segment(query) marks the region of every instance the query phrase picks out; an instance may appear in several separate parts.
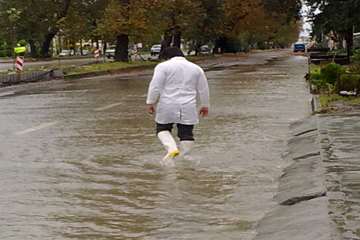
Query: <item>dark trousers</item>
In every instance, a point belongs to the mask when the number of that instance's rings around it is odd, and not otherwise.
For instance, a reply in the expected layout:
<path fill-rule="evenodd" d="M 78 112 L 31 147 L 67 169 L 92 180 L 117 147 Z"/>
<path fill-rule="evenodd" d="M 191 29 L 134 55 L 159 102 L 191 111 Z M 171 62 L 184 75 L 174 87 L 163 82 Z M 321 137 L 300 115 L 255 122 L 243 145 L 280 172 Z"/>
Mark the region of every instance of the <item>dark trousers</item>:
<path fill-rule="evenodd" d="M 176 123 L 178 132 L 177 136 L 179 137 L 180 141 L 194 141 L 193 131 L 194 125 L 189 125 L 177 124 Z M 156 130 L 157 134 L 162 131 L 170 131 L 171 133 L 174 124 L 173 123 L 167 124 L 162 124 L 156 123 Z"/>

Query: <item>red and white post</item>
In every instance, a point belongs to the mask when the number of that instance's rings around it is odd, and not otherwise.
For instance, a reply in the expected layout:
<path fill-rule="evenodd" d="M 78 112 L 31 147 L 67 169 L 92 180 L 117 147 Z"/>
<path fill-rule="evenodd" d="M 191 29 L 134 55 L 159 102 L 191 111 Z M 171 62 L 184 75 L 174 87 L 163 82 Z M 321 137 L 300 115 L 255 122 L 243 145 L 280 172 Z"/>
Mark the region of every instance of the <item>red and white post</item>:
<path fill-rule="evenodd" d="M 94 56 L 97 61 L 99 60 L 100 56 L 100 49 L 96 49 L 94 52 Z"/>
<path fill-rule="evenodd" d="M 16 71 L 20 73 L 21 72 L 23 71 L 24 67 L 24 58 L 20 56 L 17 56 L 16 58 L 15 65 Z"/>

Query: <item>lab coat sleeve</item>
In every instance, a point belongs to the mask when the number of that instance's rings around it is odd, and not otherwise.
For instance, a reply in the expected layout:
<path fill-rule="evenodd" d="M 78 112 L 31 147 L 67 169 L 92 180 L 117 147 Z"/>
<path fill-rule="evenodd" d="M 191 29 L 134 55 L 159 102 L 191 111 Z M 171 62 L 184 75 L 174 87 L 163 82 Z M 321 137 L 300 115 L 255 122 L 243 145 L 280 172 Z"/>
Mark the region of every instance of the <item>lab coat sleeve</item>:
<path fill-rule="evenodd" d="M 162 88 L 163 88 L 166 77 L 166 75 L 164 69 L 159 65 L 155 68 L 154 73 L 154 74 L 149 86 L 147 98 L 146 103 L 149 104 L 156 104 L 159 99 Z"/>
<path fill-rule="evenodd" d="M 203 70 L 201 68 L 201 72 L 198 81 L 197 87 L 197 91 L 199 96 L 200 104 L 201 107 L 210 107 L 209 92 L 208 82 L 205 74 Z"/>

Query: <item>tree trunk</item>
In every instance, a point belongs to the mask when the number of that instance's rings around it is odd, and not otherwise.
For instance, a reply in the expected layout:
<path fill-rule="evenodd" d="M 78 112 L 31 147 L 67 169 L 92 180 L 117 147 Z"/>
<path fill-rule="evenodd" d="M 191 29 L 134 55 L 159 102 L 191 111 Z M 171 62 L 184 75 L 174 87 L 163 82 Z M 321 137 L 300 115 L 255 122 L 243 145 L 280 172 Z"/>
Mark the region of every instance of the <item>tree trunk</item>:
<path fill-rule="evenodd" d="M 50 26 L 50 29 L 45 37 L 45 39 L 43 42 L 40 53 L 41 57 L 51 57 L 50 53 L 49 52 L 50 46 L 53 39 L 55 37 L 59 30 L 59 28 L 55 26 Z M 64 0 L 63 7 L 59 13 L 57 20 L 60 20 L 64 18 L 67 14 L 72 0 Z"/>
<path fill-rule="evenodd" d="M 345 33 L 345 37 L 347 52 L 347 57 L 350 64 L 351 55 L 352 56 L 353 40 L 353 30 L 352 28 L 350 29 Z"/>
<path fill-rule="evenodd" d="M 129 62 L 128 52 L 129 36 L 126 34 L 119 34 L 117 37 L 116 47 L 115 52 L 115 61 Z"/>
<path fill-rule="evenodd" d="M 83 41 L 84 40 L 80 39 L 80 55 L 83 56 Z"/>
<path fill-rule="evenodd" d="M 223 54 L 225 50 L 227 42 L 227 38 L 224 36 L 222 36 L 218 38 L 215 42 L 215 49 L 217 49 L 217 52 L 221 54 Z"/>
<path fill-rule="evenodd" d="M 41 48 L 40 54 L 42 58 L 43 57 L 47 58 L 51 57 L 50 52 L 50 47 L 51 43 L 57 32 L 56 30 L 56 32 L 52 32 L 47 34 Z"/>
<path fill-rule="evenodd" d="M 173 37 L 172 42 L 172 46 L 174 47 L 181 48 L 181 31 L 179 27 L 177 25 L 175 28 L 174 26 L 172 37 Z"/>
<path fill-rule="evenodd" d="M 29 43 L 31 49 L 30 54 L 32 58 L 37 58 L 38 56 L 38 50 L 34 40 L 30 39 L 29 41 L 28 39 Z"/>
<path fill-rule="evenodd" d="M 119 33 L 116 38 L 116 42 L 115 55 L 114 59 L 115 61 L 128 62 L 129 60 L 128 46 L 129 44 L 129 37 L 128 33 Z M 130 0 L 120 0 L 121 5 L 126 8 L 129 8 Z M 127 12 L 126 18 L 128 22 L 130 18 L 130 16 L 128 15 L 129 11 L 127 11 Z"/>
<path fill-rule="evenodd" d="M 165 31 L 164 35 L 164 39 L 161 42 L 161 52 L 160 50 L 159 58 L 162 59 L 164 58 L 164 54 L 163 56 L 164 50 L 168 47 L 178 47 L 180 50 L 181 46 L 181 36 L 182 34 L 180 28 L 176 26 L 177 27 L 173 27 Z"/>

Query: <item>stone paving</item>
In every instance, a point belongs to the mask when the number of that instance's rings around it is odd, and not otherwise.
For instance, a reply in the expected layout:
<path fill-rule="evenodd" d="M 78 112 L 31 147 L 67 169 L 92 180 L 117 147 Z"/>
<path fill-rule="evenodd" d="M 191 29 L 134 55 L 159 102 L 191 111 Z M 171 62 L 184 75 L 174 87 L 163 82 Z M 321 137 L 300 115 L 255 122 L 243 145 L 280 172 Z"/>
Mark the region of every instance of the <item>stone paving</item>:
<path fill-rule="evenodd" d="M 291 125 L 291 137 L 288 144 L 288 150 L 284 157 L 289 161 L 289 166 L 285 168 L 280 180 L 279 191 L 275 198 L 279 204 L 258 224 L 258 232 L 256 240 L 280 240 L 284 239 L 309 240 L 360 240 L 360 112 L 352 111 L 353 112 L 321 115 L 317 115 Z"/>
<path fill-rule="evenodd" d="M 329 215 L 333 222 L 335 222 L 341 236 L 340 239 L 349 240 L 360 240 L 360 112 L 352 112 L 347 114 L 320 115 L 319 120 L 319 124 L 321 139 L 323 161 L 326 169 L 326 179 L 327 195 L 329 199 Z"/>

